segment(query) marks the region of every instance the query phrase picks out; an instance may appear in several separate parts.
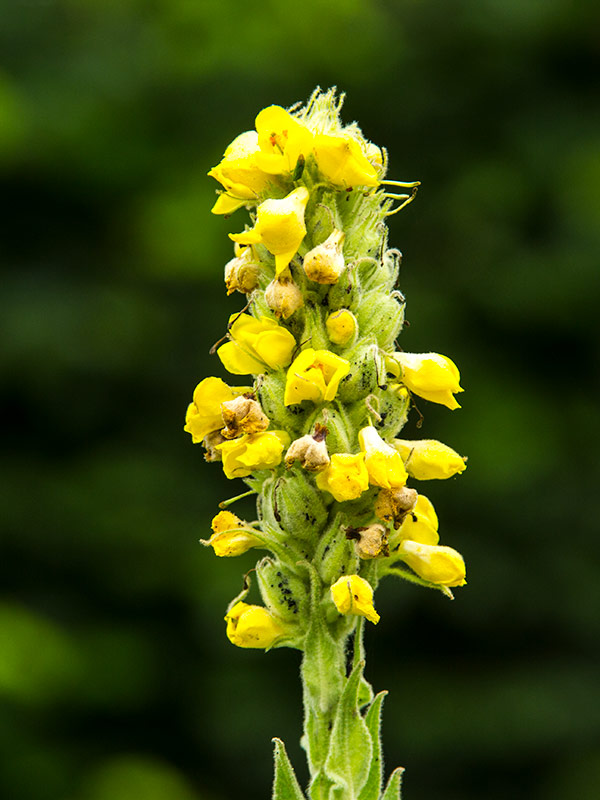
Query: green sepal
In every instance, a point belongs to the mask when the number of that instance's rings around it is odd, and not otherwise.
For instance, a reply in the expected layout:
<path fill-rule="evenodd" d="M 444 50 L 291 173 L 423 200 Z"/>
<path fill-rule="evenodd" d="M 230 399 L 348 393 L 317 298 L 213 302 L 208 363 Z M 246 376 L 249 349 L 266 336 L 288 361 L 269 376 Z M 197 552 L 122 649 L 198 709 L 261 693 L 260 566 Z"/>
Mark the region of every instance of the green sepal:
<path fill-rule="evenodd" d="M 373 700 L 365 716 L 365 722 L 370 734 L 373 748 L 371 762 L 367 780 L 360 793 L 358 800 L 378 800 L 381 791 L 383 778 L 383 767 L 381 737 L 380 731 L 381 725 L 381 710 L 383 701 L 388 692 L 382 690 Z"/>
<path fill-rule="evenodd" d="M 380 800 L 401 800 L 401 784 L 404 768 L 400 767 L 394 770 L 390 776 L 384 792 L 382 795 Z"/>
<path fill-rule="evenodd" d="M 342 798 L 356 798 L 367 781 L 373 750 L 370 733 L 365 721 L 359 711 L 358 696 L 365 661 L 361 661 L 355 666 L 344 687 L 336 712 L 330 740 L 330 748 L 325 764 L 325 773 L 334 784 L 333 796 L 338 795 Z"/>
<path fill-rule="evenodd" d="M 317 489 L 310 474 L 298 467 L 295 467 L 275 481 L 273 489 L 274 513 L 281 528 L 289 536 L 293 536 L 298 540 L 297 545 L 301 547 L 301 542 L 309 542 L 313 546 L 318 541 L 319 533 L 327 522 L 328 514 L 323 493 Z"/>
<path fill-rule="evenodd" d="M 273 800 L 305 800 L 305 796 L 301 790 L 293 768 L 287 754 L 283 741 L 274 737 L 274 766 L 275 770 L 273 784 L 273 792 L 272 796 Z"/>
<path fill-rule="evenodd" d="M 262 599 L 268 610 L 287 622 L 301 625 L 306 618 L 307 610 L 307 589 L 306 584 L 283 560 L 266 557 L 257 562 L 256 574 Z"/>

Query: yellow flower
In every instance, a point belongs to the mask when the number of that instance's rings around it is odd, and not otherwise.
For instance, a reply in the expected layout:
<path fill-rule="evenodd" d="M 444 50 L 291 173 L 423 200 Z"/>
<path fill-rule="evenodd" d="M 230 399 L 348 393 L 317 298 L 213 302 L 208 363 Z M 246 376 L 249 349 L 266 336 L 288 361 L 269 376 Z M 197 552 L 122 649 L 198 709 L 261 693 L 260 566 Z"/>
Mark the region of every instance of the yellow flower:
<path fill-rule="evenodd" d="M 273 645 L 284 633 L 283 629 L 265 607 L 250 605 L 239 601 L 230 609 L 225 617 L 227 624 L 226 635 L 234 645 L 244 648 L 267 648 Z"/>
<path fill-rule="evenodd" d="M 227 478 L 246 477 L 256 470 L 271 469 L 277 466 L 281 462 L 283 450 L 290 444 L 290 436 L 284 431 L 279 430 L 246 435 L 221 443 L 214 448 L 221 452 L 224 472 Z"/>
<path fill-rule="evenodd" d="M 350 362 L 327 350 L 315 350 L 308 348 L 300 353 L 289 367 L 287 375 L 284 402 L 285 406 L 299 403 L 304 400 L 310 400 L 314 402 L 326 402 L 334 399 L 341 379 L 349 372 Z"/>
<path fill-rule="evenodd" d="M 272 105 L 262 110 L 256 118 L 257 139 L 260 150 L 256 161 L 265 172 L 275 174 L 293 172 L 300 157 L 308 157 L 312 148 L 313 135 L 309 129 L 280 106 Z"/>
<path fill-rule="evenodd" d="M 289 364 L 296 345 L 294 337 L 287 329 L 280 326 L 275 321 L 265 317 L 258 319 L 247 314 L 233 314 L 229 321 L 229 335 L 232 340 L 218 348 L 217 353 L 226 369 L 233 374 L 257 374 L 265 371 L 265 366 L 275 369 Z"/>
<path fill-rule="evenodd" d="M 263 171 L 257 163 L 256 157 L 260 152 L 257 133 L 252 130 L 241 134 L 229 145 L 224 154 L 222 161 L 208 172 L 209 176 L 213 177 L 223 185 L 225 193 L 221 194 L 211 211 L 216 214 L 229 214 L 249 202 L 256 201 L 260 194 L 264 193 L 274 181 L 273 176 Z"/>
<path fill-rule="evenodd" d="M 401 455 L 392 447 L 383 441 L 374 426 L 368 426 L 359 431 L 359 442 L 361 450 L 365 453 L 365 465 L 368 473 L 370 483 L 380 486 L 386 489 L 403 487 L 408 477 Z"/>
<path fill-rule="evenodd" d="M 232 240 L 241 244 L 257 244 L 261 243 L 275 256 L 276 272 L 277 277 L 286 268 L 297 251 L 306 233 L 304 218 L 305 209 L 309 198 L 308 190 L 304 187 L 299 187 L 282 199 L 268 199 L 259 205 L 257 211 L 257 218 L 255 226 L 251 229 L 239 234 L 228 234 Z"/>
<path fill-rule="evenodd" d="M 423 544 L 409 540 L 403 540 L 400 544 L 398 552 L 402 559 L 421 578 L 432 583 L 449 587 L 464 585 L 466 572 L 464 560 L 460 553 L 449 547 Z"/>
<path fill-rule="evenodd" d="M 316 485 L 321 490 L 330 492 L 338 502 L 356 499 L 369 488 L 369 475 L 364 462 L 365 458 L 364 452 L 355 455 L 335 453 L 331 457 L 331 463 L 325 470 L 319 473 L 316 478 Z"/>
<path fill-rule="evenodd" d="M 315 136 L 313 150 L 320 172 L 334 185 L 343 188 L 349 188 L 355 186 L 370 186 L 374 187 L 379 185 L 377 171 L 365 155 L 358 141 L 350 135 L 338 136 L 320 134 Z"/>
<path fill-rule="evenodd" d="M 332 599 L 338 611 L 342 614 L 352 614 L 364 616 L 376 625 L 380 618 L 373 605 L 373 590 L 370 584 L 358 575 L 353 574 L 340 577 L 330 588 Z"/>
<path fill-rule="evenodd" d="M 193 401 L 188 407 L 186 414 L 186 422 L 184 430 L 192 435 L 193 444 L 200 442 L 210 433 L 220 429 L 224 426 L 221 410 L 221 404 L 231 400 L 245 393 L 253 391 L 251 387 L 229 387 L 221 378 L 209 377 L 200 382 L 196 387 L 193 394 Z"/>
<path fill-rule="evenodd" d="M 411 391 L 427 400 L 445 405 L 451 409 L 461 408 L 453 395 L 464 390 L 460 386 L 460 375 L 456 366 L 449 358 L 436 353 L 418 354 L 398 352 L 394 354 L 393 358 L 401 368 L 401 382 Z"/>
<path fill-rule="evenodd" d="M 252 529 L 245 526 L 244 522 L 234 514 L 228 511 L 220 511 L 212 521 L 213 536 L 207 541 L 201 540 L 203 544 L 212 546 L 216 555 L 220 557 L 227 557 L 241 555 L 253 547 L 260 545 L 261 541 L 254 535 Z"/>
<path fill-rule="evenodd" d="M 352 312 L 347 309 L 341 309 L 341 310 L 333 312 L 326 318 L 326 328 L 329 339 L 335 344 L 343 346 L 349 344 L 354 337 L 358 328 L 358 324 L 356 318 Z"/>
<path fill-rule="evenodd" d="M 346 235 L 341 230 L 334 230 L 330 236 L 321 244 L 316 246 L 307 253 L 303 260 L 303 268 L 307 277 L 312 281 L 322 284 L 335 284 L 344 271 L 346 266 L 342 247 Z"/>
<path fill-rule="evenodd" d="M 405 539 L 427 545 L 437 545 L 439 540 L 437 515 L 431 501 L 423 495 L 419 494 L 417 501 L 412 511 L 407 514 L 399 529 L 398 533 L 401 539 Z"/>
<path fill-rule="evenodd" d="M 466 468 L 466 458 L 462 457 L 450 447 L 436 440 L 421 440 L 413 441 L 396 439 L 393 444 L 403 458 L 406 469 L 411 476 L 419 480 L 444 479 L 463 472 Z"/>

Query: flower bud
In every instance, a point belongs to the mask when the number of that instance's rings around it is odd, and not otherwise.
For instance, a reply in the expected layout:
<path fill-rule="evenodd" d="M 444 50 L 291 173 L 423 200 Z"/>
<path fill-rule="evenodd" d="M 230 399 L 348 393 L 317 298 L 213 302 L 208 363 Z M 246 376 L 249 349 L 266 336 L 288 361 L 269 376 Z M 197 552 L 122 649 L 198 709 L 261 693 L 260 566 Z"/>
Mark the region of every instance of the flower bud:
<path fill-rule="evenodd" d="M 445 479 L 463 472 L 466 468 L 466 458 L 462 457 L 450 447 L 436 440 L 421 440 L 413 441 L 397 439 L 392 443 L 402 457 L 407 471 L 413 477 L 420 480 L 439 479 Z"/>
<path fill-rule="evenodd" d="M 362 399 L 373 392 L 378 384 L 379 376 L 384 375 L 382 360 L 378 348 L 373 339 L 365 341 L 362 337 L 359 343 L 350 353 L 345 353 L 351 368 L 340 383 L 339 396 L 341 401 L 348 404 Z"/>
<path fill-rule="evenodd" d="M 313 435 L 308 434 L 292 442 L 292 443 L 285 456 L 285 463 L 288 470 L 295 461 L 299 460 L 303 468 L 310 472 L 318 472 L 323 470 L 330 464 L 330 460 L 325 440 L 327 432 L 327 428 L 317 423 L 315 427 L 315 431 Z"/>
<path fill-rule="evenodd" d="M 298 435 L 305 430 L 305 421 L 308 412 L 300 405 L 284 406 L 283 402 L 286 380 L 286 373 L 280 370 L 261 376 L 257 382 L 257 396 L 264 413 L 271 419 L 277 419 L 280 425 L 294 437 Z"/>
<path fill-rule="evenodd" d="M 365 454 L 361 453 L 355 455 L 342 453 L 336 453 L 331 456 L 331 463 L 323 472 L 317 473 L 316 484 L 319 489 L 330 492 L 338 502 L 356 499 L 369 488 L 369 476 L 365 463 Z"/>
<path fill-rule="evenodd" d="M 262 598 L 268 610 L 281 619 L 295 622 L 302 618 L 305 604 L 308 596 L 307 588 L 304 582 L 293 573 L 280 561 L 266 556 L 259 562 L 256 569 L 256 573 Z"/>
<path fill-rule="evenodd" d="M 380 347 L 385 350 L 390 349 L 401 330 L 404 318 L 404 303 L 400 301 L 399 293 L 383 294 L 381 288 L 364 294 L 357 309 L 357 319 L 362 336 L 371 335 L 375 336 Z"/>
<path fill-rule="evenodd" d="M 266 430 L 271 422 L 263 412 L 259 403 L 247 395 L 242 395 L 231 401 L 225 402 L 221 405 L 222 416 L 225 427 L 221 432 L 225 439 L 232 439 L 245 434 L 253 434 Z"/>
<path fill-rule="evenodd" d="M 275 314 L 279 318 L 287 319 L 296 311 L 304 305 L 303 295 L 298 286 L 294 283 L 288 269 L 281 276 L 270 282 L 265 291 L 265 300 L 268 306 Z"/>
<path fill-rule="evenodd" d="M 373 590 L 370 584 L 364 579 L 357 575 L 347 575 L 338 579 L 330 588 L 332 600 L 340 614 L 352 614 L 364 616 L 376 625 L 380 618 L 373 605 Z"/>
<path fill-rule="evenodd" d="M 367 527 L 355 528 L 350 528 L 346 530 L 346 538 L 354 540 L 356 553 L 360 559 L 366 560 L 375 558 L 379 556 L 385 557 L 389 554 L 387 529 L 381 524 L 376 523 Z"/>
<path fill-rule="evenodd" d="M 449 587 L 461 586 L 466 583 L 465 576 L 466 572 L 463 557 L 455 550 L 449 547 L 423 544 L 409 540 L 405 540 L 400 543 L 397 553 L 408 566 L 421 578 L 432 583 Z"/>
<path fill-rule="evenodd" d="M 341 346 L 345 346 L 351 343 L 356 336 L 358 329 L 358 324 L 356 318 L 352 312 L 345 308 L 330 313 L 326 320 L 326 328 L 329 339 L 334 344 Z"/>
<path fill-rule="evenodd" d="M 251 528 L 245 526 L 245 523 L 234 514 L 228 511 L 221 511 L 213 518 L 211 526 L 214 533 L 209 540 L 200 540 L 204 545 L 212 546 L 215 554 L 220 557 L 228 557 L 240 555 L 252 548 L 261 545 L 261 540 L 256 537 Z"/>
<path fill-rule="evenodd" d="M 245 294 L 251 293 L 258 285 L 258 281 L 260 269 L 260 264 L 255 260 L 255 256 L 252 247 L 242 247 L 235 244 L 236 256 L 225 265 L 225 282 L 228 296 L 235 291 Z"/>
<path fill-rule="evenodd" d="M 418 495 L 416 490 L 405 486 L 388 489 L 381 489 L 377 497 L 374 508 L 375 513 L 379 519 L 393 524 L 395 528 L 399 528 L 403 521 L 412 510 L 417 502 Z"/>
<path fill-rule="evenodd" d="M 230 641 L 236 646 L 244 648 L 256 648 L 265 649 L 271 647 L 284 633 L 283 628 L 269 611 L 263 607 L 247 604 L 243 602 L 238 602 L 228 611 L 225 617 L 227 624 L 226 634 Z"/>
<path fill-rule="evenodd" d="M 302 474 L 288 474 L 279 478 L 275 481 L 273 493 L 273 513 L 281 530 L 303 540 L 315 541 L 327 520 L 328 514 L 322 493 Z"/>
<path fill-rule="evenodd" d="M 345 269 L 345 261 L 343 253 L 343 244 L 345 236 L 343 232 L 336 229 L 323 243 L 315 247 L 306 254 L 303 261 L 303 267 L 307 277 L 311 280 L 323 284 L 335 284 Z"/>

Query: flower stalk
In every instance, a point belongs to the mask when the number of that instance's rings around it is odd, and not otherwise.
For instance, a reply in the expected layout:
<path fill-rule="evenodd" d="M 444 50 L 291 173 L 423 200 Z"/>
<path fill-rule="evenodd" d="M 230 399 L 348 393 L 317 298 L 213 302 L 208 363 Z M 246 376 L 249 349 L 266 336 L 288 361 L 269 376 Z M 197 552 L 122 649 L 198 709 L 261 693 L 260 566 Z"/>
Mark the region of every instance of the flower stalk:
<path fill-rule="evenodd" d="M 209 174 L 222 185 L 212 213 L 228 215 L 245 206 L 251 217 L 245 231 L 229 235 L 235 243 L 234 257 L 225 267 L 226 291 L 246 294 L 247 306 L 232 314 L 216 353 L 229 374 L 244 377 L 245 386 L 231 386 L 219 377 L 204 378 L 195 389 L 184 426 L 194 443 L 203 443 L 208 461 L 220 461 L 227 478 L 244 480 L 250 490 L 219 504 L 206 545 L 219 557 L 237 557 L 252 549 L 268 553 L 256 564 L 256 581 L 245 579 L 242 591 L 230 604 L 225 615 L 227 637 L 235 646 L 268 649 L 286 646 L 301 650 L 304 712 L 303 742 L 311 777 L 305 793 L 299 785 L 281 740 L 275 740 L 274 800 L 399 800 L 401 770 L 393 771 L 384 789 L 380 732 L 381 709 L 385 691 L 375 696 L 364 676 L 363 626 L 380 621 L 373 597 L 381 578 L 392 575 L 452 595 L 450 588 L 465 584 L 465 562 L 457 551 L 439 543 L 439 523 L 431 501 L 408 482 L 451 477 L 465 470 L 466 459 L 437 440 L 408 441 L 399 438 L 415 395 L 453 410 L 460 407 L 454 396 L 461 391 L 458 369 L 446 355 L 397 352 L 395 343 L 404 323 L 404 298 L 397 288 L 400 252 L 388 248 L 386 218 L 414 199 L 419 183 L 385 180 L 386 152 L 366 140 L 357 125 L 340 122 L 341 97 L 317 90 L 306 105 L 291 112 L 274 105 L 260 111 L 255 129 L 238 135 Z M 250 494 L 257 494 L 257 521 L 247 523 L 226 508 Z M 391 193 L 387 187 L 411 190 L 409 194 Z"/>

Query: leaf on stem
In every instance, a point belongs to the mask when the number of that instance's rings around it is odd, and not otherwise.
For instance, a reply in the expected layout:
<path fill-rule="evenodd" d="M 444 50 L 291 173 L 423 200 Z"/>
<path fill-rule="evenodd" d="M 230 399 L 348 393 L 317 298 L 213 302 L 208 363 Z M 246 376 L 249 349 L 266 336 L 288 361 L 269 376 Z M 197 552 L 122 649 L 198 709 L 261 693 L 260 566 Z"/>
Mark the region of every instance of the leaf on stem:
<path fill-rule="evenodd" d="M 394 770 L 391 774 L 385 790 L 380 800 L 401 800 L 401 794 L 400 796 L 402 776 L 405 768 L 399 767 Z"/>
<path fill-rule="evenodd" d="M 274 737 L 274 757 L 275 771 L 273 785 L 273 800 L 305 800 L 305 797 L 299 786 L 295 773 L 287 754 L 283 741 Z"/>
<path fill-rule="evenodd" d="M 373 748 L 369 772 L 366 782 L 361 791 L 358 800 L 378 800 L 382 788 L 383 774 L 382 748 L 380 731 L 381 725 L 381 706 L 388 691 L 381 691 L 373 700 L 365 716 L 365 722 L 371 738 Z"/>

